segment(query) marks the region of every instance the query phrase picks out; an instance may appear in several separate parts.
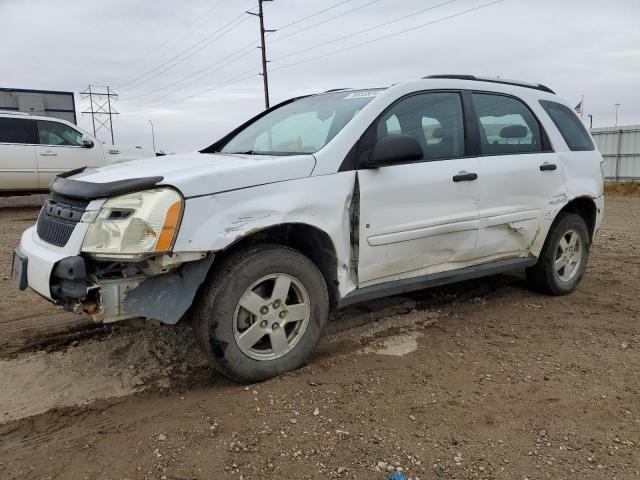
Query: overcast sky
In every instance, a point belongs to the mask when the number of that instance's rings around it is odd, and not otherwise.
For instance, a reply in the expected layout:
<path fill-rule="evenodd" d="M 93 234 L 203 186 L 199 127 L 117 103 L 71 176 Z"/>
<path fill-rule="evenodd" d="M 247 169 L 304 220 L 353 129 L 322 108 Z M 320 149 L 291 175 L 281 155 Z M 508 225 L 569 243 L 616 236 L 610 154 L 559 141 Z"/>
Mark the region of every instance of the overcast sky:
<path fill-rule="evenodd" d="M 584 96 L 585 114 L 593 114 L 595 127 L 614 125 L 615 103 L 620 103 L 619 124 L 640 124 L 640 0 L 503 0 L 485 7 L 491 0 L 277 0 L 265 4 L 266 28 L 280 29 L 267 37 L 272 104 L 292 96 L 340 87 L 382 86 L 435 73 L 467 73 L 525 80 L 547 84 L 573 106 Z M 116 144 L 151 146 L 150 118 L 156 126 L 156 146 L 170 153 L 201 149 L 263 108 L 262 77 L 258 76 L 261 52 L 251 43 L 259 40 L 258 18 L 241 14 L 248 9 L 256 10 L 256 0 L 0 0 L 0 87 L 75 91 L 78 112 L 89 105 L 77 93 L 90 85 L 108 85 L 120 95 L 115 107 L 122 113 L 114 124 Z M 80 126 L 90 130 L 90 116 L 78 114 Z M 398 35 L 392 34 L 425 24 L 429 24 Z M 107 131 L 97 135 L 106 140 Z"/>

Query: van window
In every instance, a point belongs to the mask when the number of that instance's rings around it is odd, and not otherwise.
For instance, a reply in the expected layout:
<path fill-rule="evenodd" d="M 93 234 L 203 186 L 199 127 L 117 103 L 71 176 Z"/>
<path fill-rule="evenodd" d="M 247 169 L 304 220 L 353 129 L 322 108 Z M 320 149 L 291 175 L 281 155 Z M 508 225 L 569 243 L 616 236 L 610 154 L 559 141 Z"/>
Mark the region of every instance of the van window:
<path fill-rule="evenodd" d="M 590 151 L 594 150 L 594 145 L 587 131 L 582 123 L 571 109 L 566 106 L 559 103 L 545 100 L 540 100 L 540 104 L 550 117 L 560 132 L 571 151 Z"/>
<path fill-rule="evenodd" d="M 41 145 L 62 146 L 82 146 L 82 134 L 68 125 L 56 122 L 38 120 L 38 126 L 39 142 Z"/>
<path fill-rule="evenodd" d="M 430 160 L 453 158 L 464 155 L 464 130 L 462 108 L 459 93 L 443 92 L 434 92 L 414 95 L 403 99 L 394 104 L 376 125 L 377 140 L 386 135 L 393 135 L 398 134 L 409 135 L 417 139 L 423 150 L 423 159 Z"/>
<path fill-rule="evenodd" d="M 25 144 L 32 144 L 36 143 L 32 135 L 33 129 L 32 130 L 33 125 L 31 120 L 24 119 L 0 117 L 0 143 Z"/>
<path fill-rule="evenodd" d="M 486 155 L 514 154 L 536 152 L 543 151 L 542 146 L 540 128 L 537 120 L 526 105 L 515 98 L 500 95 L 473 93 L 473 99 L 480 126 L 481 134 L 482 153 Z"/>

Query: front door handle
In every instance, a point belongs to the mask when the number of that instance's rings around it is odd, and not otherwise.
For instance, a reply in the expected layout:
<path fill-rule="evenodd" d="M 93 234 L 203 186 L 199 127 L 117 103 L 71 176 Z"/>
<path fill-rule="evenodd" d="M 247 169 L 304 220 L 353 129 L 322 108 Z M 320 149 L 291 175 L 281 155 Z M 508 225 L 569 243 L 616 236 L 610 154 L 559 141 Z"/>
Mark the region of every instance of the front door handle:
<path fill-rule="evenodd" d="M 557 169 L 557 166 L 558 165 L 546 162 L 541 165 L 540 165 L 539 169 L 542 171 L 552 171 Z"/>
<path fill-rule="evenodd" d="M 57 156 L 57 153 L 52 151 L 46 151 L 39 154 L 42 156 Z"/>
<path fill-rule="evenodd" d="M 462 171 L 455 175 L 453 177 L 453 181 L 456 182 L 469 181 L 473 181 L 477 179 L 478 175 L 475 173 L 469 173 Z"/>

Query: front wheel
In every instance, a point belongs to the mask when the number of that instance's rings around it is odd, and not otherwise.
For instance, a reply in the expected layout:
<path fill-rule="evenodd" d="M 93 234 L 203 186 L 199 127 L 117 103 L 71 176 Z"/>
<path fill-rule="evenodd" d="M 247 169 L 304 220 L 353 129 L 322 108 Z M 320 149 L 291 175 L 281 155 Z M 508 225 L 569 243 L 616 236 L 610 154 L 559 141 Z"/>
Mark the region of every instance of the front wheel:
<path fill-rule="evenodd" d="M 324 279 L 315 264 L 299 252 L 287 247 L 276 245 L 261 245 L 236 253 L 224 261 L 201 296 L 193 313 L 194 327 L 198 344 L 219 371 L 232 380 L 243 382 L 260 381 L 300 367 L 304 364 L 320 338 L 322 329 L 327 319 L 329 306 L 327 289 Z"/>
<path fill-rule="evenodd" d="M 578 215 L 561 213 L 552 226 L 548 234 L 537 264 L 526 271 L 528 282 L 534 289 L 555 295 L 564 295 L 574 291 L 583 276 L 588 262 L 590 244 L 588 228 L 583 218 Z"/>

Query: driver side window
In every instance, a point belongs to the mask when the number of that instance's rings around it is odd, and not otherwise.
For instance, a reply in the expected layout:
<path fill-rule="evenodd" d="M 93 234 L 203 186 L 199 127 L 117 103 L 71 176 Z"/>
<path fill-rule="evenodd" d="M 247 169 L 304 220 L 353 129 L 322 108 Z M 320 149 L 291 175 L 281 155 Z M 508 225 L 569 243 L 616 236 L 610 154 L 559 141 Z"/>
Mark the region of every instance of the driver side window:
<path fill-rule="evenodd" d="M 434 160 L 460 157 L 464 155 L 464 124 L 460 94 L 451 92 L 433 92 L 413 95 L 397 102 L 378 122 L 376 128 L 378 141 L 382 136 L 400 134 L 413 136 L 423 148 L 423 160 Z"/>
<path fill-rule="evenodd" d="M 64 124 L 50 121 L 44 121 L 38 120 L 38 130 L 39 142 L 41 145 L 60 146 L 82 146 L 82 134 L 76 130 Z"/>

